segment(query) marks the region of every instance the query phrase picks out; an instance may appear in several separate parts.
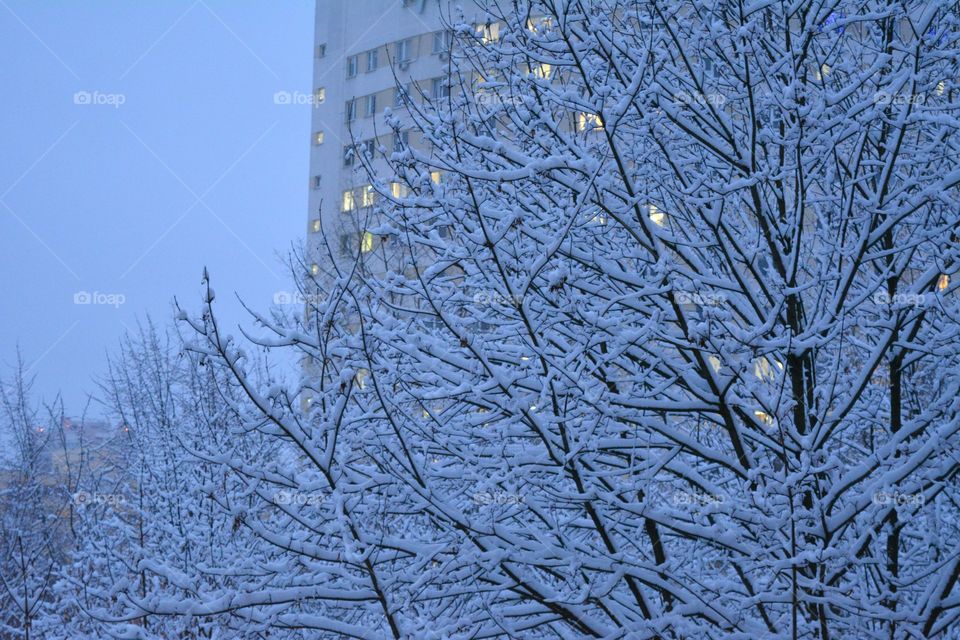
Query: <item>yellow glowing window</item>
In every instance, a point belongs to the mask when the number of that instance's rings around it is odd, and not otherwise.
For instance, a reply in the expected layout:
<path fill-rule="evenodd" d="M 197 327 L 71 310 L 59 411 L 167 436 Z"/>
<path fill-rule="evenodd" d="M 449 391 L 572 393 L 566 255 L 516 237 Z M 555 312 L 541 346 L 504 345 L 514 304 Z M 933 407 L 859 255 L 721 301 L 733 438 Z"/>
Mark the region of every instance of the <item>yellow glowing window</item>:
<path fill-rule="evenodd" d="M 783 371 L 783 364 L 776 360 L 772 361 L 764 356 L 755 360 L 754 372 L 755 376 L 759 379 L 768 381 L 772 381 L 778 371 Z"/>
<path fill-rule="evenodd" d="M 714 355 L 710 355 L 709 360 L 710 364 L 714 371 L 715 372 L 719 372 L 721 366 L 721 362 L 718 356 Z"/>
<path fill-rule="evenodd" d="M 937 95 L 941 95 L 945 92 L 946 84 L 945 86 L 945 81 L 942 80 L 937 84 L 936 89 L 936 93 Z"/>
<path fill-rule="evenodd" d="M 361 195 L 361 206 L 365 207 L 369 207 L 373 206 L 375 198 L 375 192 L 372 185 L 366 185 L 362 188 Z"/>
<path fill-rule="evenodd" d="M 489 23 L 477 26 L 477 31 L 483 43 L 489 43 L 497 41 L 499 38 L 500 24 L 495 22 L 493 23 Z"/>
<path fill-rule="evenodd" d="M 359 369 L 355 376 L 355 381 L 357 385 L 360 389 L 365 389 L 365 381 L 369 374 L 369 370 L 365 369 Z"/>
<path fill-rule="evenodd" d="M 602 130 L 604 126 L 602 119 L 598 114 L 584 112 L 578 113 L 577 126 L 578 131 L 598 130 Z"/>
<path fill-rule="evenodd" d="M 352 211 L 356 208 L 355 195 L 352 190 L 348 190 L 342 192 L 342 198 L 341 211 L 346 212 Z"/>
<path fill-rule="evenodd" d="M 435 170 L 436 171 L 431 171 L 430 175 L 431 181 L 435 184 L 440 184 L 442 177 L 441 171 Z"/>
<path fill-rule="evenodd" d="M 758 410 L 754 412 L 755 417 L 763 423 L 768 426 L 772 426 L 774 424 L 774 420 L 772 416 L 762 411 Z"/>
<path fill-rule="evenodd" d="M 607 224 L 607 215 L 603 212 L 597 212 L 590 220 L 592 224 L 603 225 Z"/>
<path fill-rule="evenodd" d="M 648 208 L 649 210 L 649 219 L 659 226 L 664 226 L 666 222 L 666 214 L 661 211 L 654 205 L 650 204 Z"/>
<path fill-rule="evenodd" d="M 312 265 L 311 263 L 310 271 L 312 275 L 317 275 L 319 272 L 319 265 L 315 263 L 313 263 Z"/>
<path fill-rule="evenodd" d="M 361 251 L 365 253 L 373 250 L 374 237 L 373 234 L 368 231 L 365 231 L 362 236 L 361 241 Z"/>
<path fill-rule="evenodd" d="M 549 17 L 536 18 L 538 19 L 531 18 L 527 20 L 527 29 L 532 32 L 549 28 L 552 24 L 552 19 Z"/>
<path fill-rule="evenodd" d="M 409 196 L 410 192 L 409 188 L 405 184 L 398 182 L 391 182 L 391 195 L 395 198 L 404 198 Z"/>
<path fill-rule="evenodd" d="M 546 79 L 550 77 L 552 66 L 548 63 L 540 63 L 532 65 L 531 69 L 531 73 L 536 77 L 542 78 Z"/>
<path fill-rule="evenodd" d="M 947 274 L 942 274 L 939 278 L 937 284 L 937 290 L 942 291 L 948 288 L 950 284 L 950 276 Z"/>
<path fill-rule="evenodd" d="M 317 233 L 316 232 L 321 232 L 321 220 L 317 219 L 311 222 L 311 232 Z"/>
<path fill-rule="evenodd" d="M 325 102 L 326 93 L 324 88 L 320 88 L 316 89 L 315 96 L 315 104 L 321 104 Z"/>
<path fill-rule="evenodd" d="M 314 135 L 314 145 L 322 145 L 324 141 L 324 131 L 317 131 Z"/>

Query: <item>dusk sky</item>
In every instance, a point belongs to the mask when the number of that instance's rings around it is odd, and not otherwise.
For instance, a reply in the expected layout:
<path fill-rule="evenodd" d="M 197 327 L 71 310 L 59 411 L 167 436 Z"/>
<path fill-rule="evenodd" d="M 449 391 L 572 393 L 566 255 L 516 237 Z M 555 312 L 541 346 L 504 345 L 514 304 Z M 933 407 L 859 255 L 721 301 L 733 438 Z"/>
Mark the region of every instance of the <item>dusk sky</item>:
<path fill-rule="evenodd" d="M 264 2 L 209 0 L 165 2 L 88 2 L 0 0 L 0 80 L 5 88 L 0 108 L 4 148 L 0 161 L 0 364 L 3 378 L 11 376 L 18 344 L 29 374 L 36 377 L 35 393 L 48 400 L 61 391 L 70 413 L 78 413 L 122 334 L 150 315 L 159 325 L 171 324 L 173 297 L 189 310 L 198 309 L 202 269 L 209 268 L 225 321 L 232 327 L 246 318 L 233 293 L 260 310 L 269 307 L 276 292 L 291 290 L 291 278 L 283 260 L 302 239 L 306 219 L 310 118 L 309 107 L 273 103 L 277 91 L 310 93 L 314 3 L 307 0 Z"/>

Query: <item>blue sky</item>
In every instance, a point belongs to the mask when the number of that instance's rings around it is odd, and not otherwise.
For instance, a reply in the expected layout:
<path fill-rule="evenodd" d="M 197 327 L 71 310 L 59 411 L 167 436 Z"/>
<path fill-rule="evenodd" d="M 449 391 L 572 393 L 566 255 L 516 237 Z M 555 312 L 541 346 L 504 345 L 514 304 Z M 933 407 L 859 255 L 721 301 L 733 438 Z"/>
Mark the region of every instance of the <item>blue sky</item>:
<path fill-rule="evenodd" d="M 70 411 L 77 413 L 122 333 L 150 314 L 160 324 L 170 323 L 174 296 L 192 311 L 198 307 L 202 268 L 209 268 L 225 320 L 232 326 L 245 319 L 233 292 L 258 309 L 267 309 L 277 291 L 291 291 L 291 278 L 282 260 L 305 232 L 310 120 L 309 106 L 273 103 L 277 91 L 310 93 L 314 3 L 308 0 L 263 1 L 213 0 L 149 2 L 0 0 L 0 85 L 4 86 L 0 117 L 4 147 L 0 164 L 0 372 L 7 378 L 19 345 L 38 394 L 48 398 L 61 391 Z"/>

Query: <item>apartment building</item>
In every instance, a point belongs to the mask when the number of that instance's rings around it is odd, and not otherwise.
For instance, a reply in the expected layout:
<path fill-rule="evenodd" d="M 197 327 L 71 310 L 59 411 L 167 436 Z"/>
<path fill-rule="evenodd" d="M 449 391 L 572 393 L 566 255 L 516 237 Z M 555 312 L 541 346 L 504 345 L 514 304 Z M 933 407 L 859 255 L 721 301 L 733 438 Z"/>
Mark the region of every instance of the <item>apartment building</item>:
<path fill-rule="evenodd" d="M 351 259 L 358 252 L 373 252 L 380 240 L 363 227 L 376 197 L 360 155 L 365 156 L 377 168 L 385 168 L 378 148 L 391 149 L 411 140 L 408 131 L 395 136 L 385 124 L 384 111 L 389 108 L 395 116 L 404 119 L 407 101 L 411 95 L 441 97 L 448 86 L 444 80 L 451 40 L 449 28 L 451 4 L 448 0 L 318 0 L 315 30 L 313 96 L 307 241 L 309 268 L 317 277 L 330 272 L 332 255 L 335 261 Z"/>

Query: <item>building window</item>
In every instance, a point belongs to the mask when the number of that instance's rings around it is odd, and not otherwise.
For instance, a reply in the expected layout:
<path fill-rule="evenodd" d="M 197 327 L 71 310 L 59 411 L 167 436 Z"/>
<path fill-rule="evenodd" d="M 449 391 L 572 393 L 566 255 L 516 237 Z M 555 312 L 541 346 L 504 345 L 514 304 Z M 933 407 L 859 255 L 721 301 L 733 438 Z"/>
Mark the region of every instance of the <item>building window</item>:
<path fill-rule="evenodd" d="M 375 195 L 376 193 L 372 185 L 365 185 L 361 190 L 361 207 L 373 207 L 375 200 Z"/>
<path fill-rule="evenodd" d="M 311 222 L 310 229 L 312 233 L 317 233 L 321 231 L 321 219 L 316 219 Z"/>
<path fill-rule="evenodd" d="M 577 115 L 577 131 L 584 131 L 603 130 L 603 122 L 601 117 L 597 114 L 582 112 Z"/>
<path fill-rule="evenodd" d="M 531 74 L 538 78 L 549 79 L 552 68 L 549 63 L 536 63 L 530 66 L 530 70 Z"/>
<path fill-rule="evenodd" d="M 947 274 L 940 274 L 937 284 L 937 290 L 942 291 L 948 288 L 950 284 L 950 276 Z"/>
<path fill-rule="evenodd" d="M 378 49 L 374 49 L 366 52 L 366 71 L 369 72 L 375 71 L 378 67 Z"/>
<path fill-rule="evenodd" d="M 310 268 L 310 272 L 313 276 L 318 275 L 319 271 L 319 265 L 315 263 L 313 263 Z"/>
<path fill-rule="evenodd" d="M 324 141 L 324 131 L 318 131 L 314 133 L 314 145 L 322 145 Z"/>
<path fill-rule="evenodd" d="M 377 107 L 376 94 L 371 94 L 366 97 L 365 102 L 366 109 L 365 110 L 365 115 L 368 117 L 375 115 Z"/>
<path fill-rule="evenodd" d="M 409 131 L 402 131 L 394 134 L 393 141 L 393 151 L 398 152 L 402 151 L 408 145 L 409 139 Z"/>
<path fill-rule="evenodd" d="M 345 122 L 350 123 L 356 119 L 356 100 L 352 99 L 353 100 L 348 100 L 345 104 Z"/>
<path fill-rule="evenodd" d="M 315 57 L 319 59 L 325 57 L 326 53 L 326 43 L 322 44 L 317 44 L 315 51 Z"/>
<path fill-rule="evenodd" d="M 411 39 L 405 39 L 395 43 L 395 54 L 396 60 L 400 63 L 405 63 L 411 61 L 411 55 L 412 43 Z"/>
<path fill-rule="evenodd" d="M 434 184 L 441 184 L 442 180 L 442 174 L 440 170 L 435 170 L 430 172 L 430 176 L 431 180 Z"/>
<path fill-rule="evenodd" d="M 433 53 L 444 53 L 449 52 L 452 40 L 452 32 L 448 30 L 444 30 L 433 33 Z"/>
<path fill-rule="evenodd" d="M 432 80 L 432 98 L 435 100 L 443 99 L 449 97 L 449 91 L 450 91 L 448 78 L 436 78 Z"/>
<path fill-rule="evenodd" d="M 355 200 L 355 196 L 353 190 L 347 190 L 342 192 L 342 197 L 341 210 L 344 212 L 350 212 L 355 210 L 356 206 Z"/>
<path fill-rule="evenodd" d="M 352 166 L 354 161 L 355 155 L 355 149 L 353 145 L 346 145 L 343 149 L 343 166 L 348 167 Z"/>
<path fill-rule="evenodd" d="M 497 41 L 499 38 L 500 24 L 495 22 L 489 22 L 482 25 L 478 25 L 476 29 L 479 37 L 483 43 L 489 43 Z"/>
<path fill-rule="evenodd" d="M 358 56 L 355 55 L 347 57 L 346 62 L 346 74 L 348 78 L 356 77 L 358 69 Z"/>
<path fill-rule="evenodd" d="M 409 94 L 407 90 L 401 87 L 396 87 L 394 93 L 394 99 L 393 106 L 396 108 L 400 108 L 406 106 L 409 96 Z"/>
<path fill-rule="evenodd" d="M 315 94 L 315 104 L 324 104 L 326 95 L 325 88 L 321 87 L 316 89 Z"/>
<path fill-rule="evenodd" d="M 648 215 L 651 221 L 652 221 L 659 226 L 664 226 L 666 222 L 666 214 L 659 210 L 653 203 L 648 206 Z"/>
<path fill-rule="evenodd" d="M 395 198 L 399 199 L 408 197 L 410 194 L 410 190 L 408 186 L 402 183 L 398 182 L 391 182 L 391 195 Z"/>
<path fill-rule="evenodd" d="M 320 175 L 316 175 L 312 177 L 311 183 L 313 189 L 320 189 L 322 184 L 322 180 Z"/>
<path fill-rule="evenodd" d="M 374 240 L 373 234 L 368 231 L 364 231 L 362 235 L 361 242 L 361 252 L 367 253 L 373 250 L 373 246 Z"/>

